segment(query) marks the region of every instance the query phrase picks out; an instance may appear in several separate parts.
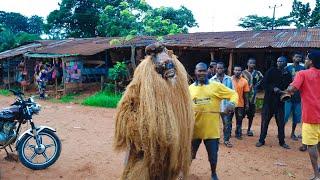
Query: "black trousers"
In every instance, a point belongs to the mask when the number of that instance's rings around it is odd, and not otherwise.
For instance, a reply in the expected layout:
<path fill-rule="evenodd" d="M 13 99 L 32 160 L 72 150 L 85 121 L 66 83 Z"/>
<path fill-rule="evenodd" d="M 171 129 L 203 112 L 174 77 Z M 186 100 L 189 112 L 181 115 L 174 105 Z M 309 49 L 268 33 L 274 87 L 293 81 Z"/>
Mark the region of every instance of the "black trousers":
<path fill-rule="evenodd" d="M 235 110 L 235 114 L 234 112 L 236 119 L 236 128 L 235 133 L 236 137 L 241 137 L 242 135 L 242 124 L 245 113 L 244 107 L 236 107 Z"/>
<path fill-rule="evenodd" d="M 256 105 L 252 103 L 249 104 L 249 108 L 246 112 L 245 110 L 245 113 L 248 119 L 248 131 L 252 129 L 251 128 L 255 114 L 256 110 Z"/>
<path fill-rule="evenodd" d="M 285 129 L 284 114 L 284 104 L 282 103 L 280 103 L 276 105 L 272 104 L 274 105 L 267 104 L 263 105 L 262 113 L 261 130 L 259 142 L 263 143 L 264 144 L 265 143 L 265 139 L 267 135 L 268 128 L 270 121 L 271 120 L 273 116 L 275 116 L 276 122 L 278 129 L 278 134 L 279 144 L 282 145 L 285 143 L 285 132 L 284 127 Z"/>
<path fill-rule="evenodd" d="M 208 156 L 208 160 L 209 160 L 211 166 L 217 164 L 218 157 L 219 143 L 219 139 L 203 139 L 205 140 L 199 139 L 193 139 L 192 142 L 192 159 L 195 159 L 196 157 L 197 152 L 202 141 L 204 141 L 205 146 L 207 151 Z"/>

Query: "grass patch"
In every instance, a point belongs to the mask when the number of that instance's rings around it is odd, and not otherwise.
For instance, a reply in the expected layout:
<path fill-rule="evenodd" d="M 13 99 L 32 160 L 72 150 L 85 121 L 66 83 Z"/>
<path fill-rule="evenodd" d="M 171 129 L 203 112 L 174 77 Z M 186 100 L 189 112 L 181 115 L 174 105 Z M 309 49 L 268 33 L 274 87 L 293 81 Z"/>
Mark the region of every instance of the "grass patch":
<path fill-rule="evenodd" d="M 263 106 L 263 99 L 261 99 L 257 98 L 256 101 L 256 108 L 257 110 L 261 110 Z"/>
<path fill-rule="evenodd" d="M 68 94 L 63 96 L 59 99 L 55 99 L 55 98 L 50 99 L 51 102 L 58 103 L 72 103 L 70 102 L 77 103 L 81 103 L 81 99 L 77 97 L 81 96 L 79 95 L 81 94 Z"/>
<path fill-rule="evenodd" d="M 12 93 L 8 90 L 4 89 L 0 89 L 0 95 L 7 96 L 8 96 Z"/>
<path fill-rule="evenodd" d="M 93 106 L 111 108 L 115 108 L 120 100 L 122 95 L 120 94 L 116 94 L 112 92 L 106 91 L 100 91 L 93 95 L 88 97 L 83 100 L 82 104 L 88 106 Z"/>

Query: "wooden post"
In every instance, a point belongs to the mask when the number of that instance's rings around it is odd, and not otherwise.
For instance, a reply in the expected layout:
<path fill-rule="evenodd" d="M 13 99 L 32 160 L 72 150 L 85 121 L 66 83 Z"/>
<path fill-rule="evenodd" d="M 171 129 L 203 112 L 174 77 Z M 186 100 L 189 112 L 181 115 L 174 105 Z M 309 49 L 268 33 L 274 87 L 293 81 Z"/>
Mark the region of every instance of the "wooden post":
<path fill-rule="evenodd" d="M 229 55 L 229 62 L 228 71 L 228 75 L 231 75 L 232 74 L 232 70 L 234 62 L 233 57 L 233 50 L 232 50 Z"/>
<path fill-rule="evenodd" d="M 108 78 L 108 71 L 109 73 L 108 67 L 109 69 L 108 64 L 108 60 L 109 62 L 108 55 L 108 50 L 106 50 L 105 53 L 105 64 L 106 72 L 104 76 L 107 78 Z"/>
<path fill-rule="evenodd" d="M 211 61 L 215 60 L 214 59 L 214 54 L 215 54 L 213 50 L 212 52 L 210 52 Z"/>
<path fill-rule="evenodd" d="M 102 92 L 104 85 L 104 75 L 101 75 L 101 79 L 100 80 L 101 84 L 101 88 L 100 88 Z"/>
<path fill-rule="evenodd" d="M 132 45 L 131 48 L 131 59 L 130 57 L 131 63 L 133 69 L 134 71 L 136 67 L 135 56 L 135 46 Z"/>
<path fill-rule="evenodd" d="M 8 87 L 10 90 L 10 61 L 9 58 L 7 62 L 8 62 L 7 66 L 8 64 L 8 70 L 7 68 L 8 72 L 7 74 L 8 76 Z"/>
<path fill-rule="evenodd" d="M 65 58 L 61 58 L 62 66 L 62 72 L 63 70 L 62 77 L 63 87 L 64 87 L 63 91 L 63 95 L 67 94 L 66 93 L 65 77 Z"/>

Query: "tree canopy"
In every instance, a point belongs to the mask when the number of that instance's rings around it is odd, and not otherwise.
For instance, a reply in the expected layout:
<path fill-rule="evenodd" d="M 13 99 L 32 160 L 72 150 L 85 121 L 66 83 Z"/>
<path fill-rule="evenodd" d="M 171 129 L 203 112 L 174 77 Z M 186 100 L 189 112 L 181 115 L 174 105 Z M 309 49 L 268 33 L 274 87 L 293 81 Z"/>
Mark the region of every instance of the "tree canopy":
<path fill-rule="evenodd" d="M 267 16 L 249 15 L 240 19 L 240 24 L 239 22 L 238 26 L 251 30 L 264 30 L 271 29 L 273 25 L 275 27 L 273 28 L 285 27 L 289 27 L 293 23 L 296 28 L 300 28 L 315 27 L 320 25 L 320 0 L 316 0 L 316 5 L 315 7 L 312 11 L 309 3 L 305 3 L 305 4 L 298 0 L 294 0 L 292 5 L 292 9 L 289 15 L 278 18 L 273 21 L 273 18 Z"/>
<path fill-rule="evenodd" d="M 33 16 L 29 18 L 17 13 L 0 11 L 0 52 L 3 51 L 22 45 L 23 45 L 32 41 L 40 39 L 40 35 L 43 34 L 44 27 L 43 18 L 38 16 Z"/>
<path fill-rule="evenodd" d="M 47 19 L 48 24 L 46 26 L 47 33 L 53 37 L 83 37 L 106 36 L 148 35 L 156 35 L 158 36 L 183 32 L 188 32 L 188 28 L 198 26 L 191 11 L 184 7 L 183 6 L 178 9 L 168 7 L 152 8 L 148 3 L 143 0 L 62 0 L 59 10 L 56 10 L 50 13 Z"/>

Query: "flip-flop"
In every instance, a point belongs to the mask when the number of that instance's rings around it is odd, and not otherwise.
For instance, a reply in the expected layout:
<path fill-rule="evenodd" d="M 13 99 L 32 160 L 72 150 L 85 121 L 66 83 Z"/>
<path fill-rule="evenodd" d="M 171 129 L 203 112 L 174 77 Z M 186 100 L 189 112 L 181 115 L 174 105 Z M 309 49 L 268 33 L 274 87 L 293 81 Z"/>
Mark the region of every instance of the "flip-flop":
<path fill-rule="evenodd" d="M 224 143 L 226 147 L 230 148 L 233 147 L 233 146 L 230 141 L 225 141 Z"/>
<path fill-rule="evenodd" d="M 302 153 L 303 152 L 307 150 L 307 146 L 301 145 L 303 146 L 299 147 L 299 149 Z"/>

